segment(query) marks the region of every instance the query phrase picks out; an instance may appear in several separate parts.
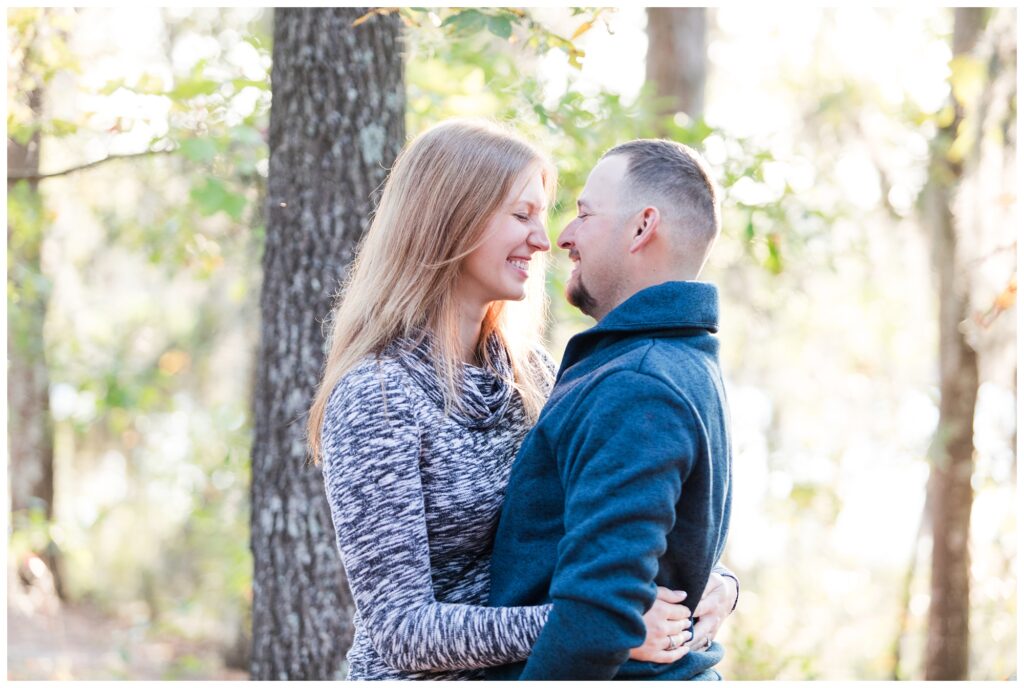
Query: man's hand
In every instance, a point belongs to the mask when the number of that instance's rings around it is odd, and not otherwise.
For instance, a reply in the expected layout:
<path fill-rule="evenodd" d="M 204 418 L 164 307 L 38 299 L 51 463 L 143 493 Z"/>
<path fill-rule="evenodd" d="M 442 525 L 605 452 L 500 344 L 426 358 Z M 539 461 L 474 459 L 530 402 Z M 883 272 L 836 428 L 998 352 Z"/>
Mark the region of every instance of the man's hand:
<path fill-rule="evenodd" d="M 700 651 L 709 647 L 725 618 L 731 613 L 737 592 L 735 583 L 732 578 L 712 572 L 701 599 L 694 612 L 694 617 L 699 620 L 694 627 L 692 639 L 684 645 L 692 651 Z"/>
<path fill-rule="evenodd" d="M 656 598 L 653 607 L 643 616 L 647 632 L 644 644 L 631 650 L 629 657 L 634 660 L 668 664 L 679 660 L 690 651 L 683 643 L 690 638 L 690 610 L 681 604 L 687 595 L 684 591 L 675 592 L 658 585 Z"/>

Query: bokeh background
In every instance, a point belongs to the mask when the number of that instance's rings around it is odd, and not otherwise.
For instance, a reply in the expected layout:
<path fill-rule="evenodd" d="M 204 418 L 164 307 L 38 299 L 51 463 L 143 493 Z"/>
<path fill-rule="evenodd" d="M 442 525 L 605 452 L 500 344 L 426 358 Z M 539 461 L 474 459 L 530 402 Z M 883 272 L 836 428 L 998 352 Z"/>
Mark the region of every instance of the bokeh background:
<path fill-rule="evenodd" d="M 402 19 L 406 122 L 409 137 L 448 116 L 477 115 L 507 120 L 553 154 L 561 185 L 549 225 L 552 238 L 565 226 L 590 167 L 610 145 L 639 136 L 668 136 L 701 149 L 723 188 L 723 234 L 702 277 L 719 285 L 722 295 L 721 339 L 734 431 L 734 511 L 725 562 L 742 580 L 741 605 L 722 630 L 725 676 L 737 679 L 918 679 L 926 676 L 931 613 L 965 606 L 970 616 L 943 641 L 968 648 L 966 678 L 1003 680 L 1016 674 L 1017 535 L 1016 524 L 1017 15 L 1014 9 L 802 9 L 748 6 L 702 10 L 429 9 L 367 15 L 364 22 Z M 8 9 L 7 381 L 10 512 L 7 577 L 7 678 L 247 678 L 251 667 L 253 560 L 250 550 L 250 469 L 266 204 L 274 11 L 254 8 L 122 9 Z M 558 359 L 569 337 L 593 323 L 561 299 L 568 263 L 557 249 L 548 264 L 547 346 Z M 966 467 L 968 503 L 949 501 L 931 475 L 947 459 Z M 969 548 L 965 598 L 949 559 L 935 560 L 933 534 Z M 966 429 L 969 443 L 957 458 L 942 453 L 947 438 Z"/>

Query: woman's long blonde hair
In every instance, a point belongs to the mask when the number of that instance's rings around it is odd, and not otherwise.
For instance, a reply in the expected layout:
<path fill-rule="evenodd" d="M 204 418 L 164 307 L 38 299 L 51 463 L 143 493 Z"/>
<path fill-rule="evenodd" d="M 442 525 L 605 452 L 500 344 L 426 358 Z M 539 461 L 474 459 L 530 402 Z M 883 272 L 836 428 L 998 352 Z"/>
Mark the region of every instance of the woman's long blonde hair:
<path fill-rule="evenodd" d="M 492 121 L 448 120 L 420 134 L 403 149 L 392 167 L 372 221 L 348 275 L 335 310 L 324 371 L 307 421 L 307 440 L 315 464 L 321 460 L 321 434 L 327 402 L 337 382 L 367 354 L 380 353 L 387 344 L 400 337 L 422 337 L 423 331 L 430 332 L 438 372 L 449 403 L 458 405 L 461 376 L 458 336 L 456 290 L 464 258 L 483 242 L 485 229 L 519 179 L 532 170 L 540 170 L 549 199 L 553 198 L 557 172 L 547 157 L 520 137 Z M 490 364 L 486 343 L 491 334 L 497 336 L 508 352 L 515 384 L 530 420 L 535 420 L 545 400 L 550 374 L 534 353 L 544 309 L 543 260 L 534 259 L 527 305 L 533 320 L 526 329 L 509 327 L 509 310 L 504 301 L 493 301 L 484 318 L 476 353 L 486 366 Z"/>

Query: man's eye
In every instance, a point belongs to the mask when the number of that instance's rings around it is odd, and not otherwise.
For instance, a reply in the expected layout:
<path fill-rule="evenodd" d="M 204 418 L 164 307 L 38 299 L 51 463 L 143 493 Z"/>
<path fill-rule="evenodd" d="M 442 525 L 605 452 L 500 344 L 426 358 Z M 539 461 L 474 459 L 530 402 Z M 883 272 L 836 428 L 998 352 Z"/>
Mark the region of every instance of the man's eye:
<path fill-rule="evenodd" d="M 584 219 L 590 215 L 587 213 L 580 212 L 577 216 L 578 219 Z"/>

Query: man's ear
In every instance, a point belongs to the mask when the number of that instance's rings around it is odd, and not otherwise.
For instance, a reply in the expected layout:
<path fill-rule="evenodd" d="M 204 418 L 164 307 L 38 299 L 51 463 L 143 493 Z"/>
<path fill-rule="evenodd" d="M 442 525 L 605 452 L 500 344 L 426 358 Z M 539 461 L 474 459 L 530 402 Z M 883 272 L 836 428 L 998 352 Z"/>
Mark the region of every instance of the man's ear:
<path fill-rule="evenodd" d="M 641 212 L 637 214 L 631 228 L 632 236 L 629 248 L 629 253 L 635 253 L 640 250 L 650 242 L 659 230 L 660 224 L 660 213 L 656 207 L 649 206 L 644 208 Z"/>

